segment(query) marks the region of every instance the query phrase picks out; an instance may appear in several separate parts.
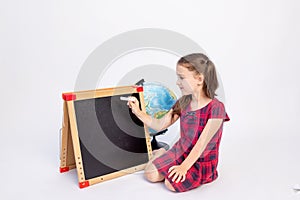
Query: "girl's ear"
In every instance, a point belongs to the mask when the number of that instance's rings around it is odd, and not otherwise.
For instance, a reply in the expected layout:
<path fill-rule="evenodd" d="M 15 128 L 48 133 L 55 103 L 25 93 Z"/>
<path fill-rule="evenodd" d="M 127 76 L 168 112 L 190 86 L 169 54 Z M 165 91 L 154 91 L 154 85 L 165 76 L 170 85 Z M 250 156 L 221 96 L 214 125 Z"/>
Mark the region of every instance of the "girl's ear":
<path fill-rule="evenodd" d="M 202 85 L 204 82 L 204 77 L 202 73 L 201 73 L 197 75 L 198 85 Z"/>

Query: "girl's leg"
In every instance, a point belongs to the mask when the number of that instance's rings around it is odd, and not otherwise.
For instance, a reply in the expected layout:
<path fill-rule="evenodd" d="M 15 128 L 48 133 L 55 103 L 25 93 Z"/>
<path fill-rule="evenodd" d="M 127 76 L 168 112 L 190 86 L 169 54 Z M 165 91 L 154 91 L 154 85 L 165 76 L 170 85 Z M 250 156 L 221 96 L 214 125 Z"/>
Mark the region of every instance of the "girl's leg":
<path fill-rule="evenodd" d="M 176 191 L 171 184 L 166 178 L 164 182 L 166 187 L 171 191 L 176 192 Z"/>
<path fill-rule="evenodd" d="M 144 175 L 147 180 L 151 182 L 160 182 L 164 180 L 164 178 L 158 171 L 155 166 L 152 162 L 154 160 L 164 154 L 167 151 L 163 148 L 153 151 L 153 155 L 154 154 L 152 158 L 147 164 L 145 168 Z"/>

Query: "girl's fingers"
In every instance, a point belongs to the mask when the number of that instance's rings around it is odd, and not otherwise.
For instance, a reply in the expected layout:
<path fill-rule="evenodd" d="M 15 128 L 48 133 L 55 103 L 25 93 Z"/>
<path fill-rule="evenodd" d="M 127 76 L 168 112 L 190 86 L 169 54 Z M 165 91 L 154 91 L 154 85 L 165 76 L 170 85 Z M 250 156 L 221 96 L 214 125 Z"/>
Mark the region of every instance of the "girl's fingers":
<path fill-rule="evenodd" d="M 185 175 L 180 175 L 177 180 L 176 183 L 182 182 L 185 181 L 186 177 Z"/>
<path fill-rule="evenodd" d="M 169 173 L 168 178 L 174 177 L 172 178 L 172 182 L 176 182 L 177 183 L 182 182 L 186 180 L 186 176 L 185 174 L 181 174 L 179 170 L 178 172 L 176 169 L 176 166 L 173 166 L 169 168 L 168 173 Z"/>
<path fill-rule="evenodd" d="M 173 170 L 175 166 L 173 166 L 169 168 L 168 173 L 169 173 Z"/>
<path fill-rule="evenodd" d="M 176 183 L 179 183 L 182 178 L 182 177 L 183 176 L 179 175 L 176 181 Z"/>
<path fill-rule="evenodd" d="M 129 96 L 129 100 L 127 100 L 135 103 L 137 99 L 135 99 L 137 98 L 133 96 Z"/>
<path fill-rule="evenodd" d="M 183 175 L 183 180 L 182 178 L 181 182 L 184 182 L 186 178 L 186 175 Z"/>
<path fill-rule="evenodd" d="M 168 178 L 172 177 L 175 173 L 175 171 L 171 171 L 168 177 Z"/>
<path fill-rule="evenodd" d="M 176 174 L 173 176 L 172 182 L 174 182 L 177 178 L 180 179 L 180 177 L 178 173 L 174 173 Z"/>

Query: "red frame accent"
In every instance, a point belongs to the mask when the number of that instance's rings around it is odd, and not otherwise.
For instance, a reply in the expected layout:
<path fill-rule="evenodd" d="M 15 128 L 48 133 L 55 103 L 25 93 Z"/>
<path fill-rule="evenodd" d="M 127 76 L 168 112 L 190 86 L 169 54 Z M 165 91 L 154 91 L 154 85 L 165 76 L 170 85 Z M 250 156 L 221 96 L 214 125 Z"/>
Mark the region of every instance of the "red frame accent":
<path fill-rule="evenodd" d="M 143 92 L 143 87 L 139 86 L 141 87 L 138 87 L 136 88 L 137 92 Z"/>
<path fill-rule="evenodd" d="M 62 168 L 61 166 L 60 171 L 60 173 L 68 172 L 69 171 L 69 167 L 64 167 Z"/>
<path fill-rule="evenodd" d="M 72 93 L 64 93 L 63 92 L 62 97 L 65 101 L 69 101 L 76 100 L 76 94 Z"/>
<path fill-rule="evenodd" d="M 85 181 L 83 182 L 79 182 L 79 186 L 81 189 L 89 186 L 89 181 Z"/>

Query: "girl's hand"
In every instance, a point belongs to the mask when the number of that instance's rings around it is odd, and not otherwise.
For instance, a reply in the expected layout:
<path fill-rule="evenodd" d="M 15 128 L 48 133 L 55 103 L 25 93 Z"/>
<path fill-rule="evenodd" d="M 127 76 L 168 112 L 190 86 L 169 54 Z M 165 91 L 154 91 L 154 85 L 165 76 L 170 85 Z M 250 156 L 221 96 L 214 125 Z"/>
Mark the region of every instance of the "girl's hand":
<path fill-rule="evenodd" d="M 185 181 L 186 177 L 187 169 L 186 169 L 181 165 L 177 165 L 170 167 L 168 171 L 169 175 L 168 178 L 172 177 L 173 175 L 172 182 L 176 181 L 176 183 L 177 183 Z"/>
<path fill-rule="evenodd" d="M 139 102 L 136 97 L 130 96 L 128 101 L 127 104 L 129 107 L 130 109 L 131 107 L 132 112 L 136 115 L 140 110 L 139 106 Z"/>

